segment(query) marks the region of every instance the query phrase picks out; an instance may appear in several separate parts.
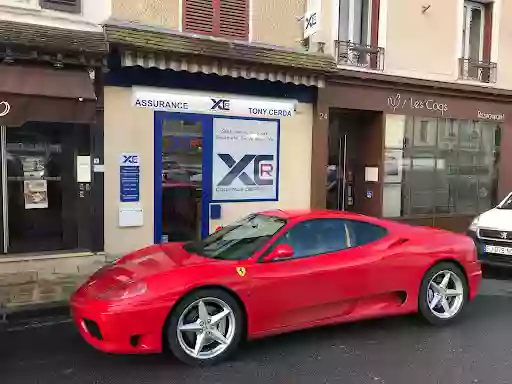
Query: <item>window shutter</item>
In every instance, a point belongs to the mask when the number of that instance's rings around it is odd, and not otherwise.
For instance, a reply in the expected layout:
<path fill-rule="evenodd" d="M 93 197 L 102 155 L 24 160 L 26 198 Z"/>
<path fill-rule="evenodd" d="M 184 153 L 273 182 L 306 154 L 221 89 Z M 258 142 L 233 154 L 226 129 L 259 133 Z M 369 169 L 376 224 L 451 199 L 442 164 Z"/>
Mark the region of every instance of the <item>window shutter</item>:
<path fill-rule="evenodd" d="M 248 39 L 249 31 L 249 11 L 248 4 L 249 0 L 217 0 L 220 1 L 219 8 L 219 36 L 244 40 Z"/>
<path fill-rule="evenodd" d="M 73 13 L 81 13 L 81 0 L 40 0 L 40 6 L 45 9 L 48 9 Z"/>
<path fill-rule="evenodd" d="M 213 36 L 247 40 L 249 33 L 249 13 L 248 4 L 249 0 L 184 0 L 183 13 L 183 30 L 189 32 Z"/>
<path fill-rule="evenodd" d="M 209 35 L 214 35 L 214 8 L 212 0 L 184 0 L 183 17 L 183 29 L 188 32 Z"/>

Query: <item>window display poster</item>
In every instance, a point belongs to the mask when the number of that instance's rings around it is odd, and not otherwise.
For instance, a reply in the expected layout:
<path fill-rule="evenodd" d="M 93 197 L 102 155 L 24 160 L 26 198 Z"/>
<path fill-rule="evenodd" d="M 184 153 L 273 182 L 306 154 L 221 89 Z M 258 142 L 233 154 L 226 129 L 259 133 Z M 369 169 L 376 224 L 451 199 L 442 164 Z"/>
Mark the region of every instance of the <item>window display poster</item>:
<path fill-rule="evenodd" d="M 41 209 L 48 208 L 47 180 L 24 180 L 24 195 L 25 209 Z"/>
<path fill-rule="evenodd" d="M 278 163 L 279 129 L 277 121 L 239 119 L 213 118 L 213 150 L 212 201 L 246 201 L 250 200 L 267 201 L 278 200 Z"/>

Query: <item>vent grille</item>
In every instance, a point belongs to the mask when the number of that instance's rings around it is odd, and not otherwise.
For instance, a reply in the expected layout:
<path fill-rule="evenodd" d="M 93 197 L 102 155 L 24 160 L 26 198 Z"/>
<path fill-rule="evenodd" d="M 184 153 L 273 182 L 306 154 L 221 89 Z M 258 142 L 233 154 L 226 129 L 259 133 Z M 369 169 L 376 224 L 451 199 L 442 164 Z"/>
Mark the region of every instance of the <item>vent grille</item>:
<path fill-rule="evenodd" d="M 49 9 L 67 12 L 76 13 L 81 13 L 81 0 L 40 0 L 40 6 L 45 9 Z"/>
<path fill-rule="evenodd" d="M 248 5 L 246 0 L 220 0 L 219 21 L 219 36 L 226 37 L 244 39 L 248 38 L 249 25 L 248 20 Z"/>
<path fill-rule="evenodd" d="M 214 9 L 212 0 L 186 0 L 184 12 L 184 29 L 188 32 L 203 34 L 214 34 L 213 24 L 214 14 Z"/>

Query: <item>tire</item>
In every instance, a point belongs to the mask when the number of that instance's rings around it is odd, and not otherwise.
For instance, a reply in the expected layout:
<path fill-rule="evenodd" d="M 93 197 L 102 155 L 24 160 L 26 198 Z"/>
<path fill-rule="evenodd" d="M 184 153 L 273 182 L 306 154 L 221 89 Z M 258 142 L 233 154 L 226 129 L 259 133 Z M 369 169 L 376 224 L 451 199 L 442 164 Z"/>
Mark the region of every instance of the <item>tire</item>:
<path fill-rule="evenodd" d="M 235 298 L 225 291 L 218 289 L 202 289 L 191 293 L 183 298 L 171 312 L 165 334 L 169 349 L 180 361 L 193 366 L 206 366 L 216 364 L 228 358 L 239 346 L 243 338 L 245 321 L 243 311 Z M 202 311 L 202 316 L 200 316 L 200 302 L 204 304 L 207 312 Z M 185 326 L 189 327 L 187 331 L 180 331 Z"/>
<path fill-rule="evenodd" d="M 468 300 L 469 289 L 466 277 L 460 267 L 453 263 L 449 262 L 440 262 L 429 269 L 425 274 L 422 280 L 418 300 L 419 312 L 426 321 L 433 325 L 441 326 L 451 323 L 459 317 L 463 310 Z M 444 288 L 442 285 L 447 273 L 450 274 L 448 285 Z M 437 304 L 433 302 L 437 299 Z M 447 312 L 446 308 L 451 308 Z M 434 305 L 433 309 L 430 308 Z"/>

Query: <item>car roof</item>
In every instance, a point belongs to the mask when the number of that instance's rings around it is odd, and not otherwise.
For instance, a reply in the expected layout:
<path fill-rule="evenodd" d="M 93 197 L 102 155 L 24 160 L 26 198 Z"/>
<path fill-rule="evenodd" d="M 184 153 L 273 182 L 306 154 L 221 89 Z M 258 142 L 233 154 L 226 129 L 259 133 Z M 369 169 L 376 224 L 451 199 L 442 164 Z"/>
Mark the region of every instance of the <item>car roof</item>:
<path fill-rule="evenodd" d="M 279 209 L 275 210 L 270 210 L 259 212 L 258 213 L 263 215 L 279 217 L 284 219 L 311 218 L 334 217 L 348 219 L 372 219 L 366 216 L 354 213 L 344 211 L 326 210 L 284 210 Z"/>

